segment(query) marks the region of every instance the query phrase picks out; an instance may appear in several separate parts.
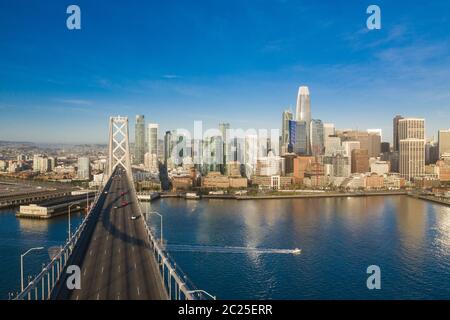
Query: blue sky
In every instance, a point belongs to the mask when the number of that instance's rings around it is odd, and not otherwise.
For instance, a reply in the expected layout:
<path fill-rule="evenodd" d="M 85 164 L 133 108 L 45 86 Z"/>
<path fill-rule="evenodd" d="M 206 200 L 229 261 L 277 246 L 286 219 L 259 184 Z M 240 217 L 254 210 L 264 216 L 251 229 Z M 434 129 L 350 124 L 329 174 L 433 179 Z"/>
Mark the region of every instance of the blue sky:
<path fill-rule="evenodd" d="M 335 123 L 338 128 L 382 128 L 385 140 L 391 140 L 392 118 L 397 114 L 426 118 L 427 136 L 436 135 L 437 129 L 450 127 L 450 1 L 374 1 L 352 0 L 340 1 L 240 0 L 126 1 L 0 0 L 0 140 L 47 142 L 106 142 L 109 115 L 128 115 L 133 125 L 135 114 L 144 114 L 147 121 L 159 123 L 162 131 L 179 127 L 191 129 L 194 120 L 203 120 L 205 127 L 217 126 L 218 122 L 228 122 L 235 128 L 280 128 L 281 112 L 290 106 L 294 107 L 298 86 L 307 84 L 310 88 L 313 118 Z M 81 6 L 82 30 L 70 31 L 66 27 L 66 9 L 71 3 Z M 366 27 L 366 9 L 372 3 L 381 7 L 382 30 L 369 31 Z"/>

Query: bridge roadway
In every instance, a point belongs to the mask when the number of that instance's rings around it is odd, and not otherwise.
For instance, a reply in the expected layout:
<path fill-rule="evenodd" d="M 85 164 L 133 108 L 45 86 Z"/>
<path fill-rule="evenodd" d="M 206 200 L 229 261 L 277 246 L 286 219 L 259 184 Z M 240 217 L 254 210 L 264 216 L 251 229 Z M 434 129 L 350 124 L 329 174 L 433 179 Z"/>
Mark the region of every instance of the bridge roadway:
<path fill-rule="evenodd" d="M 52 299 L 95 300 L 138 300 L 142 299 L 157 300 L 169 299 L 163 286 L 157 264 L 153 256 L 142 217 L 132 220 L 131 217 L 138 214 L 136 209 L 138 204 L 132 200 L 131 190 L 126 174 L 118 169 L 113 175 L 106 188 L 107 194 L 103 194 L 98 203 L 97 208 L 91 213 L 92 215 L 68 262 L 68 265 L 75 264 L 81 267 L 81 289 L 68 290 L 66 286 L 66 273 L 52 292 Z"/>

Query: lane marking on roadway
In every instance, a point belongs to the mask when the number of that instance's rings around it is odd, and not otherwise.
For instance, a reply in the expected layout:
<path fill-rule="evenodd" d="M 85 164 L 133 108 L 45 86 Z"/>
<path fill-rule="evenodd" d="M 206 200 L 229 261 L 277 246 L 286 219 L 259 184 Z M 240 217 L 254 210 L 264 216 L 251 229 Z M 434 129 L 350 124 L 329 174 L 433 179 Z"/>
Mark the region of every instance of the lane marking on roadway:
<path fill-rule="evenodd" d="M 135 269 L 137 269 L 136 262 L 134 265 Z"/>
<path fill-rule="evenodd" d="M 140 295 L 140 291 L 139 287 L 137 287 L 137 291 L 138 295 Z"/>
<path fill-rule="evenodd" d="M 92 256 L 92 248 L 90 252 L 89 250 L 89 255 Z"/>
<path fill-rule="evenodd" d="M 97 295 L 97 300 L 99 300 L 99 292 Z"/>
<path fill-rule="evenodd" d="M 103 266 L 101 272 L 103 275 L 104 268 Z"/>

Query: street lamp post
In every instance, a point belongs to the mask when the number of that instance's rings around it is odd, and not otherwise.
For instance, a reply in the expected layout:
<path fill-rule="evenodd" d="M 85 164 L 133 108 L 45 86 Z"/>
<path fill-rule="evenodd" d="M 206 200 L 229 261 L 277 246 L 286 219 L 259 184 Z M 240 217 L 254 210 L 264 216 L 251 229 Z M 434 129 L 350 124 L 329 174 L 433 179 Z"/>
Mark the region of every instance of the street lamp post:
<path fill-rule="evenodd" d="M 24 279 L 23 270 L 23 262 L 24 256 L 31 252 L 32 251 L 37 250 L 41 250 L 45 248 L 43 247 L 33 247 L 26 251 L 25 253 L 21 254 L 21 291 L 25 290 L 24 289 Z"/>
<path fill-rule="evenodd" d="M 160 218 L 160 240 L 162 247 L 163 245 L 163 216 L 161 214 L 155 211 L 152 211 L 148 213 L 153 213 L 158 215 Z"/>
<path fill-rule="evenodd" d="M 72 206 L 76 205 L 78 203 L 71 203 L 73 204 L 69 205 L 68 210 L 68 239 L 70 242 L 71 234 L 71 225 L 70 221 L 71 215 L 71 211 L 70 211 Z M 80 206 L 76 207 L 79 208 L 79 207 Z"/>

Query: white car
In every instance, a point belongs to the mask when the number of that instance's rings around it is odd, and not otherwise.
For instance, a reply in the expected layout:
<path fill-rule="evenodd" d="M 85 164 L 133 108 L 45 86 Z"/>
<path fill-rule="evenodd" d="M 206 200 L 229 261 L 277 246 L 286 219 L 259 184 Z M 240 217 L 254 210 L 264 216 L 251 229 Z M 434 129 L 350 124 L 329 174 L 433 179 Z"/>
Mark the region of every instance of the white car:
<path fill-rule="evenodd" d="M 132 217 L 131 215 L 131 220 L 136 220 L 137 218 L 137 217 L 133 215 Z"/>

